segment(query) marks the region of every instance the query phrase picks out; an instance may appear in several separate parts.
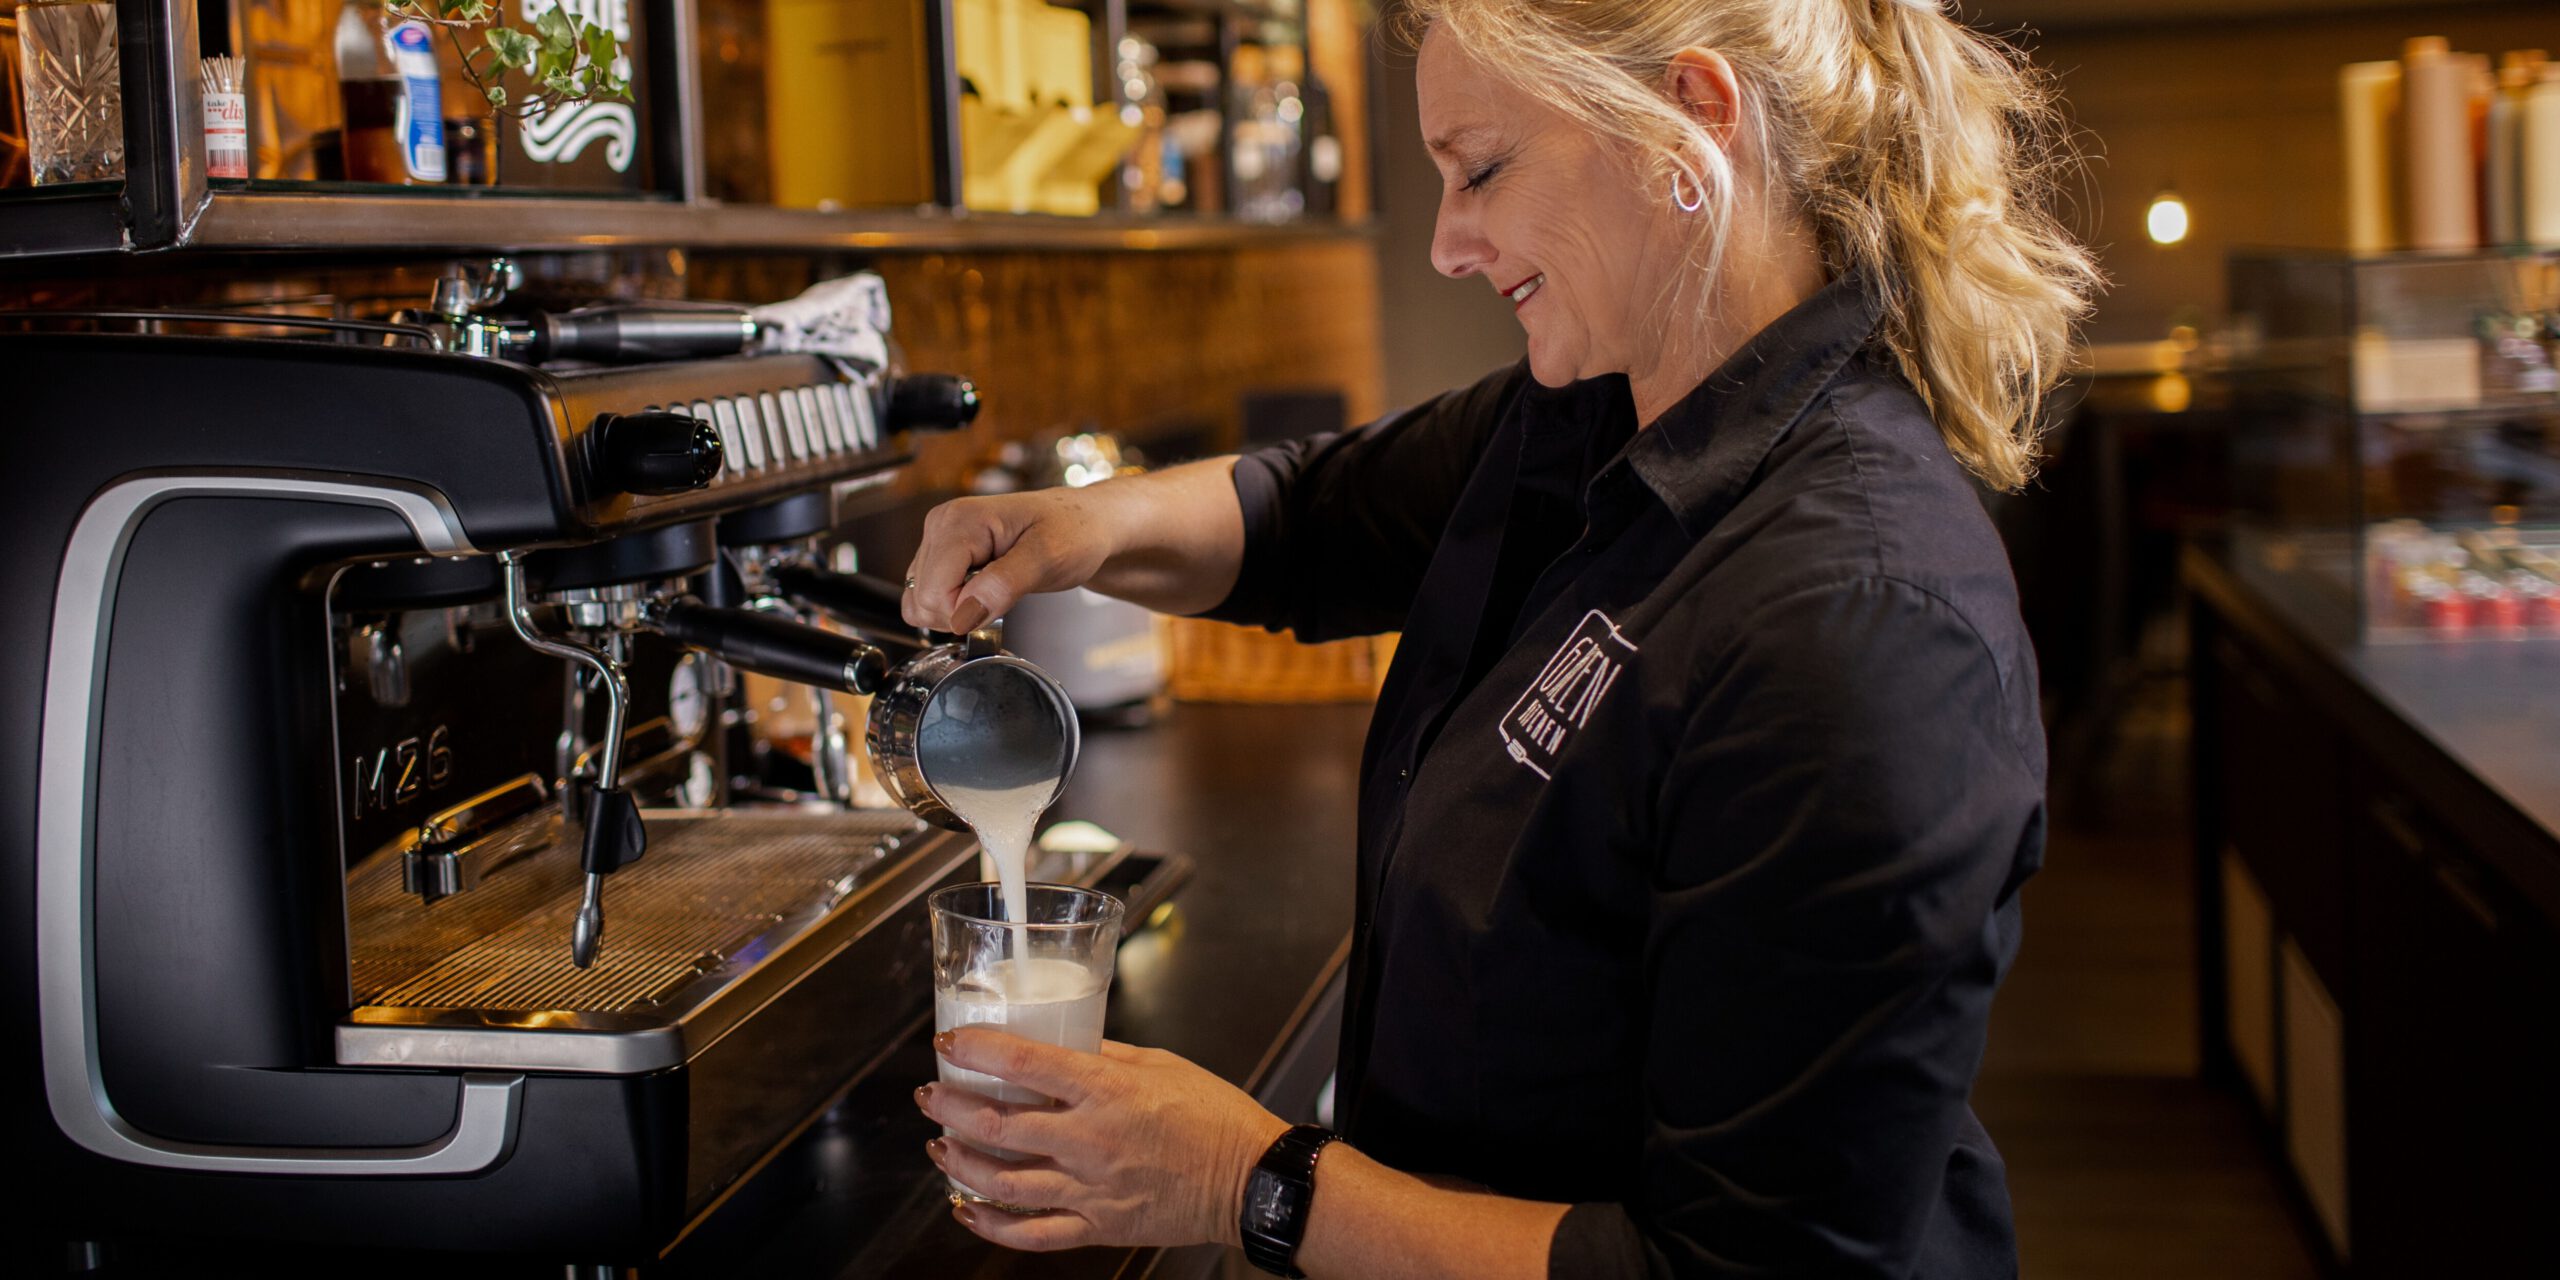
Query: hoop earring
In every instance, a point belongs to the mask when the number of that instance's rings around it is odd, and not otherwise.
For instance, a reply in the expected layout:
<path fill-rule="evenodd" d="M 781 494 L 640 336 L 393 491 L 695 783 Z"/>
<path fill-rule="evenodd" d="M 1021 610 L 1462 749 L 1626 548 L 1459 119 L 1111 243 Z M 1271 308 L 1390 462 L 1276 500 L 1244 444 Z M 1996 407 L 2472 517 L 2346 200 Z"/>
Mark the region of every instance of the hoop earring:
<path fill-rule="evenodd" d="M 1681 172 L 1675 169 L 1671 177 L 1672 201 L 1682 212 L 1691 213 L 1697 212 L 1704 206 L 1705 194 L 1702 181 L 1698 187 L 1695 199 L 1683 199 L 1683 185 Z"/>

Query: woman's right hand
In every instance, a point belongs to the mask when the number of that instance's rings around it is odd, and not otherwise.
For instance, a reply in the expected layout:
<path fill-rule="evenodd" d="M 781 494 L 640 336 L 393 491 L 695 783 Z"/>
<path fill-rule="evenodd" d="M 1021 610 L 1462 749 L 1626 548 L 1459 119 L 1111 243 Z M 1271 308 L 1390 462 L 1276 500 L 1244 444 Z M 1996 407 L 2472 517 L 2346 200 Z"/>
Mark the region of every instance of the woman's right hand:
<path fill-rule="evenodd" d="M 994 496 L 961 498 L 936 506 L 924 519 L 921 545 L 909 568 L 902 613 L 909 624 L 935 631 L 965 633 L 1005 613 L 1026 594 L 1073 589 L 1093 579 L 1118 546 L 1109 503 L 1088 490 L 1057 488 Z"/>

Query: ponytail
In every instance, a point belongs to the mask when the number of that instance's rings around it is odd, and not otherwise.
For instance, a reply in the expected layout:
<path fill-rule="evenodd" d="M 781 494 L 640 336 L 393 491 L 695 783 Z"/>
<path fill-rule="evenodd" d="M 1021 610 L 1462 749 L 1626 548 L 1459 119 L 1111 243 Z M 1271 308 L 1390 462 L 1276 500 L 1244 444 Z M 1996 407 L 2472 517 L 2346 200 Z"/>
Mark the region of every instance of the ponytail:
<path fill-rule="evenodd" d="M 2011 48 L 1952 22 L 1932 0 L 1845 0 L 1857 36 L 1858 92 L 1842 95 L 1804 94 L 1798 104 L 1819 161 L 1795 179 L 1837 264 L 1862 268 L 1881 286 L 1886 342 L 1930 409 L 1954 455 L 1985 482 L 2005 490 L 2022 486 L 2035 468 L 2043 395 L 2062 374 L 2072 333 L 2101 279 L 2091 255 L 2063 229 L 2048 207 L 2053 175 L 2068 164 L 2049 93 Z"/>

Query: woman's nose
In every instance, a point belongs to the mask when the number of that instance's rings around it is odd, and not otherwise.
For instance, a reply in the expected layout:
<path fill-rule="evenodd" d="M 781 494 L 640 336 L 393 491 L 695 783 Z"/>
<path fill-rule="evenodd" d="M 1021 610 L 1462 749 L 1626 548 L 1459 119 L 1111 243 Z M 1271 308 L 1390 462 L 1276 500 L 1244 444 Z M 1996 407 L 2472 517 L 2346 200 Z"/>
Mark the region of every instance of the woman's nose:
<path fill-rule="evenodd" d="M 1431 249 L 1432 264 L 1442 275 L 1457 278 L 1479 273 L 1491 256 L 1490 248 L 1469 215 L 1452 212 L 1444 201 L 1436 219 Z"/>

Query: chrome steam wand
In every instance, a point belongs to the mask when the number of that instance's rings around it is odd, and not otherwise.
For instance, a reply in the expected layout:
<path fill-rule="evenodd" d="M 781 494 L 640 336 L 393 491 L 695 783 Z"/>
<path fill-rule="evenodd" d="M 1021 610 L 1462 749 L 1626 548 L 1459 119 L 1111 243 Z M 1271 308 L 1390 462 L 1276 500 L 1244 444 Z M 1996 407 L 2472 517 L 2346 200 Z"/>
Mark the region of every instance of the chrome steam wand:
<path fill-rule="evenodd" d="M 590 966 L 598 953 L 604 926 L 602 886 L 605 875 L 640 857 L 647 841 L 636 803 L 619 784 L 619 770 L 628 702 L 628 686 L 619 664 L 595 648 L 543 635 L 534 626 L 519 552 L 500 552 L 508 622 L 519 639 L 535 650 L 587 669 L 606 694 L 606 728 L 597 752 L 597 775 L 594 785 L 586 789 L 582 857 L 586 883 L 572 932 L 572 961 L 581 970 Z M 562 793 L 564 808 L 577 802 L 579 789 L 564 779 Z"/>

